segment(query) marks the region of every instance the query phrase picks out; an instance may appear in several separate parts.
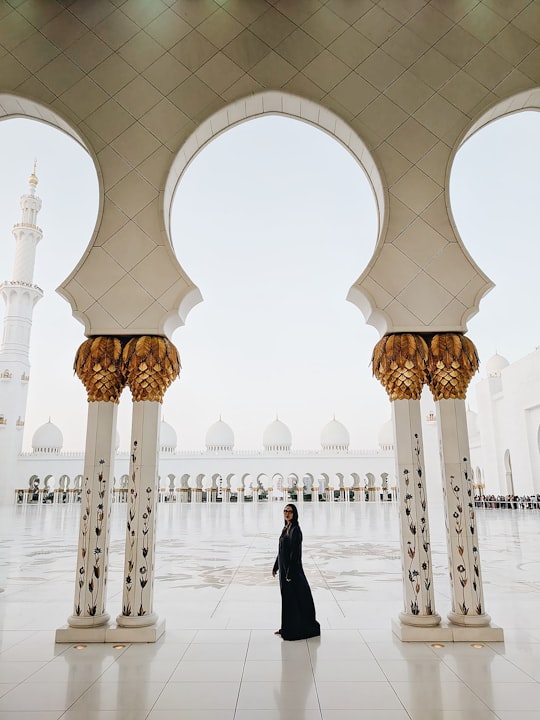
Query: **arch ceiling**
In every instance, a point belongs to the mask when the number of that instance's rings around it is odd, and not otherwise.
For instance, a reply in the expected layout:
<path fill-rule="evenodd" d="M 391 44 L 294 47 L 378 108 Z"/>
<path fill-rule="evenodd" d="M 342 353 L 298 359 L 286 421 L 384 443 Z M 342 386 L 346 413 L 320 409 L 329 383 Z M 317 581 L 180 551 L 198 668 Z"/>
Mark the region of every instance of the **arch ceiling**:
<path fill-rule="evenodd" d="M 374 160 L 366 145 L 347 123 L 329 109 L 307 99 L 281 92 L 269 91 L 241 99 L 223 108 L 203 122 L 188 139 L 174 160 L 165 184 L 163 199 L 164 221 L 170 235 L 170 215 L 173 196 L 183 173 L 194 158 L 209 142 L 223 132 L 243 122 L 268 114 L 285 116 L 290 118 L 304 121 L 326 132 L 342 144 L 356 159 L 366 172 L 375 195 L 379 216 L 379 228 L 383 225 L 385 202 L 384 196 L 385 192 L 383 180 Z"/>
<path fill-rule="evenodd" d="M 59 290 L 89 334 L 171 334 L 201 296 L 176 260 L 168 235 L 168 208 L 183 163 L 214 134 L 243 119 L 237 112 L 286 112 L 323 126 L 347 146 L 350 138 L 361 138 L 365 148 L 355 149 L 372 180 L 377 197 L 386 199 L 379 241 L 371 261 L 348 295 L 378 331 L 461 331 L 491 284 L 461 245 L 449 208 L 447 182 L 451 160 L 460 142 L 498 114 L 536 106 L 540 78 L 540 0 L 507 3 L 438 1 L 346 3 L 318 0 L 309 3 L 269 2 L 248 3 L 182 0 L 141 4 L 127 0 L 44 4 L 33 0 L 3 6 L 0 27 L 2 66 L 0 74 L 1 114 L 37 117 L 60 127 L 84 144 L 96 159 L 103 191 L 102 214 L 89 250 Z M 368 164 L 380 169 L 381 188 Z M 309 115 L 318 107 L 318 119 Z"/>

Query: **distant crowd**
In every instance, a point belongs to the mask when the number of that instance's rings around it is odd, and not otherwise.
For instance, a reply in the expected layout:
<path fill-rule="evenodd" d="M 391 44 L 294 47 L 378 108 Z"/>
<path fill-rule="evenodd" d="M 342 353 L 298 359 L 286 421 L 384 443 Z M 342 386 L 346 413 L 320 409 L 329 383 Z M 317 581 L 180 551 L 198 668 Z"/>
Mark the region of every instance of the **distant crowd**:
<path fill-rule="evenodd" d="M 540 509 L 540 494 L 536 495 L 519 496 L 515 495 L 491 495 L 475 496 L 475 505 L 478 507 L 512 509 Z"/>

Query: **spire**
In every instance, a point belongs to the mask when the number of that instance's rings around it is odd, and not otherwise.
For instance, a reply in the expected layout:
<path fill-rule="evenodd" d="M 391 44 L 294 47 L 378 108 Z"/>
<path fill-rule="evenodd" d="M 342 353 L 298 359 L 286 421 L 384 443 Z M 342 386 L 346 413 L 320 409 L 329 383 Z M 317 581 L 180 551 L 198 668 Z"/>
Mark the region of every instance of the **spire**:
<path fill-rule="evenodd" d="M 29 188 L 27 194 L 23 194 L 20 198 L 21 217 L 20 222 L 14 225 L 13 234 L 16 244 L 16 248 L 12 281 L 33 284 L 33 278 L 36 248 L 42 237 L 42 232 L 37 223 L 38 214 L 41 208 L 41 200 L 36 194 L 36 188 L 39 181 L 36 173 L 38 160 L 34 160 L 33 170 L 29 178 Z"/>
<path fill-rule="evenodd" d="M 29 178 L 30 191 L 32 192 L 32 189 L 35 193 L 35 188 L 38 184 L 39 182 L 38 178 L 36 174 L 37 163 L 37 159 L 34 159 L 33 171 Z"/>
<path fill-rule="evenodd" d="M 13 226 L 13 235 L 15 242 L 15 254 L 12 278 L 0 284 L 0 296 L 5 304 L 0 352 L 0 373 L 4 379 L 0 388 L 0 413 L 6 421 L 0 437 L 0 495 L 5 495 L 5 489 L 13 486 L 13 479 L 16 475 L 17 458 L 21 450 L 27 402 L 28 383 L 30 378 L 29 352 L 33 310 L 35 305 L 43 295 L 43 291 L 35 285 L 33 277 L 37 246 L 42 237 L 42 231 L 37 225 L 37 216 L 41 207 L 41 199 L 34 194 L 38 181 L 36 173 L 37 163 L 34 162 L 33 171 L 28 180 L 29 190 L 20 198 L 21 220 Z"/>

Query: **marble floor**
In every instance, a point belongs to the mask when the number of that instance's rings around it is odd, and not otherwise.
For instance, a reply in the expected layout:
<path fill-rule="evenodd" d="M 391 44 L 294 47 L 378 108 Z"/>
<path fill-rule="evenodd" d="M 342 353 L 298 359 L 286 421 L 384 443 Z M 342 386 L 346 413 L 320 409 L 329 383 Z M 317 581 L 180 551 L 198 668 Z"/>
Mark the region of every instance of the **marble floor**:
<path fill-rule="evenodd" d="M 300 506 L 300 520 L 304 535 L 304 566 L 312 587 L 322 631 L 322 638 L 288 643 L 273 635 L 280 618 L 279 587 L 271 572 L 282 521 L 282 504 L 159 505 L 154 609 L 166 621 L 167 631 L 157 644 L 133 644 L 118 648 L 108 644 L 90 644 L 82 649 L 54 643 L 54 634 L 72 612 L 79 506 L 71 505 L 0 507 L 0 679 L 0 720 L 371 720 L 538 720 L 540 716 L 540 511 L 488 509 L 478 511 L 486 610 L 505 631 L 505 642 L 486 644 L 455 643 L 437 649 L 429 643 L 402 643 L 392 635 L 391 623 L 402 607 L 397 506 L 390 503 L 325 504 Z M 430 515 L 436 590 L 436 610 L 444 617 L 450 609 L 442 508 L 434 507 Z M 125 505 L 114 505 L 107 609 L 113 618 L 120 612 Z"/>

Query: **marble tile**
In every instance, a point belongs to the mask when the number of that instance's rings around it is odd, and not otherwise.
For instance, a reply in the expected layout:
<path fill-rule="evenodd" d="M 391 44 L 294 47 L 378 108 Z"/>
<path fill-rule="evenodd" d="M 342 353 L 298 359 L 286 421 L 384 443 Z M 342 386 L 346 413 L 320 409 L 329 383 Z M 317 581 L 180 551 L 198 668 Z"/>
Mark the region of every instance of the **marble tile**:
<path fill-rule="evenodd" d="M 69 708 L 74 711 L 128 711 L 145 709 L 150 710 L 165 688 L 165 682 L 152 682 L 126 678 L 112 683 L 104 680 L 98 680 Z"/>
<path fill-rule="evenodd" d="M 155 643 L 122 643 L 117 649 L 110 643 L 90 643 L 82 650 L 54 642 L 55 629 L 64 624 L 72 609 L 74 549 L 78 538 L 78 506 L 0 508 L 3 557 L 7 558 L 0 575 L 0 720 L 152 720 L 489 720 L 537 720 L 540 701 L 540 624 L 534 580 L 523 568 L 536 563 L 537 513 L 508 517 L 503 513 L 478 511 L 478 524 L 487 609 L 495 623 L 504 627 L 505 642 L 486 642 L 477 650 L 470 642 L 448 643 L 437 649 L 428 642 L 400 642 L 392 633 L 391 624 L 402 608 L 397 507 L 368 504 L 339 504 L 303 509 L 304 561 L 322 628 L 321 638 L 289 643 L 272 634 L 280 619 L 279 587 L 268 571 L 274 559 L 282 507 L 261 503 L 256 506 L 198 506 L 158 507 L 155 597 L 156 613 L 166 621 L 166 633 Z M 123 506 L 112 507 L 108 607 L 112 619 L 120 612 L 122 593 L 124 517 Z M 444 529 L 432 528 L 436 605 L 443 618 L 450 608 Z M 35 553 L 46 536 L 48 553 Z"/>
<path fill-rule="evenodd" d="M 460 711 L 478 711 L 488 709 L 487 705 L 463 683 L 458 681 L 454 682 L 439 681 L 429 685 L 423 682 L 391 682 L 392 687 L 405 708 L 409 711 L 414 710 L 440 710 L 444 709 Z"/>
<path fill-rule="evenodd" d="M 323 720 L 410 720 L 410 715 L 404 710 L 368 710 L 356 709 L 352 710 L 334 709 L 324 709 L 322 716 Z"/>
<path fill-rule="evenodd" d="M 69 717 L 61 711 L 54 711 L 50 712 L 39 711 L 35 712 L 31 711 L 17 711 L 17 720 L 59 720 L 60 717 Z M 14 720 L 13 712 L 9 711 L 0 711 L 0 720 Z"/>
<path fill-rule="evenodd" d="M 153 709 L 158 710 L 223 710 L 234 709 L 236 706 L 240 684 L 239 682 L 214 682 L 210 679 L 205 685 L 202 692 L 200 682 L 169 682 L 159 697 Z"/>
<path fill-rule="evenodd" d="M 65 711 L 79 698 L 81 697 L 91 684 L 92 681 L 63 683 L 39 683 L 27 681 L 16 686 L 0 698 L 0 711 L 15 713 L 26 711 L 36 712 L 41 711 Z"/>
<path fill-rule="evenodd" d="M 240 690 L 237 707 L 242 710 L 281 709 L 293 710 L 312 709 L 319 709 L 319 702 L 313 680 L 304 680 L 298 681 L 243 681 Z"/>
<path fill-rule="evenodd" d="M 191 709 L 183 709 L 179 710 L 152 710 L 145 720 L 232 720 L 236 717 L 233 709 L 221 710 L 215 709 L 209 710 Z"/>
<path fill-rule="evenodd" d="M 63 720 L 146 720 L 148 714 L 147 710 L 73 710 L 71 709 L 61 716 Z"/>
<path fill-rule="evenodd" d="M 313 669 L 309 663 L 300 663 L 293 660 L 285 660 L 253 661 L 247 660 L 244 666 L 242 681 L 278 681 L 282 679 L 291 682 L 303 682 L 313 680 Z"/>
<path fill-rule="evenodd" d="M 0 679 L 1 684 L 12 683 L 16 684 L 22 682 L 31 676 L 35 678 L 39 670 L 44 667 L 45 663 L 43 662 L 5 662 L 0 659 Z"/>
<path fill-rule="evenodd" d="M 317 690 L 321 709 L 362 710 L 402 710 L 403 706 L 390 683 L 386 682 L 332 682 L 318 681 Z"/>
<path fill-rule="evenodd" d="M 206 683 L 210 677 L 212 681 L 227 682 L 240 682 L 243 676 L 244 666 L 244 661 L 196 661 L 182 660 L 176 667 L 173 673 L 169 678 L 171 682 L 201 682 Z"/>

